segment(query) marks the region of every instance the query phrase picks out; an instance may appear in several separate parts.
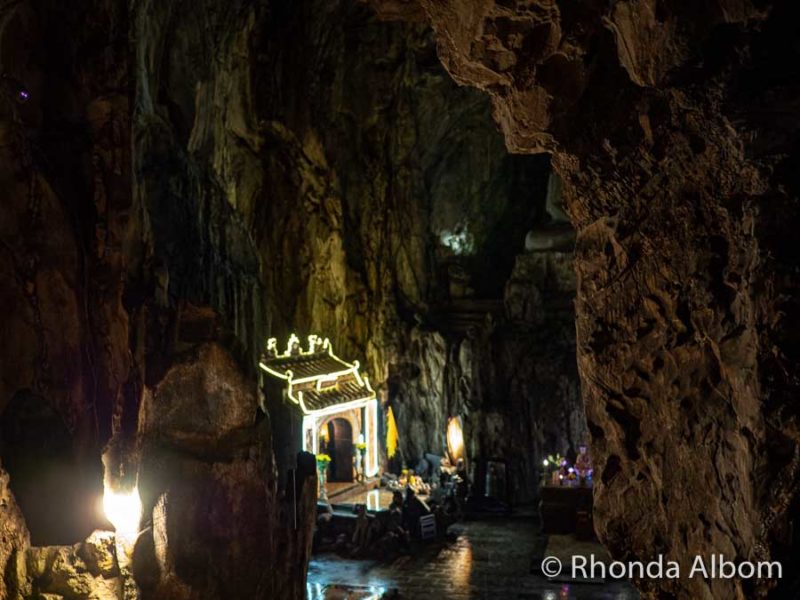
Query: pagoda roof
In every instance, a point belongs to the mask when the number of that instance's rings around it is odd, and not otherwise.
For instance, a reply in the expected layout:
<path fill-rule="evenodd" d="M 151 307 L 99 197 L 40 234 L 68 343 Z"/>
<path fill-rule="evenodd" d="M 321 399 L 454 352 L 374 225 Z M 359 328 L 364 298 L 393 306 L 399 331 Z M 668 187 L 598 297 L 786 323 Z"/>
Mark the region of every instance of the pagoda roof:
<path fill-rule="evenodd" d="M 261 361 L 266 370 L 277 377 L 288 379 L 310 379 L 327 378 L 333 373 L 352 370 L 354 366 L 333 356 L 326 352 L 316 352 L 312 354 L 300 354 L 292 356 L 286 356 L 271 358 Z"/>
<path fill-rule="evenodd" d="M 260 367 L 270 375 L 287 382 L 287 396 L 294 403 L 298 405 L 305 414 L 325 414 L 359 407 L 376 398 L 375 394 L 366 377 L 360 374 L 358 361 L 348 362 L 336 356 L 328 339 L 323 340 L 317 336 L 309 336 L 308 348 L 304 350 L 300 345 L 299 340 L 294 334 L 290 339 L 285 352 L 279 353 L 277 349 L 277 340 L 273 338 L 269 340 L 266 353 L 260 363 Z"/>

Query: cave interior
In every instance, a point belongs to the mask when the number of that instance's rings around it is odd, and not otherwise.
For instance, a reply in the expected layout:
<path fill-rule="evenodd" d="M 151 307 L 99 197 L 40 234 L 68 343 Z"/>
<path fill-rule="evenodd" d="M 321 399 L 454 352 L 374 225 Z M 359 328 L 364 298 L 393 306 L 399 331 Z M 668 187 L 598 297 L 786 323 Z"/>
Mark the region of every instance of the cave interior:
<path fill-rule="evenodd" d="M 0 4 L 0 314 L 0 600 L 268 600 L 532 598 L 540 600 L 797 600 L 800 595 L 800 245 L 800 8 L 789 0 L 482 0 L 70 0 L 8 0 Z M 602 576 L 568 573 L 568 562 L 597 554 Z M 676 577 L 633 566 L 675 565 Z M 698 559 L 717 566 L 692 577 Z M 561 573 L 547 572 L 551 557 L 560 559 Z"/>

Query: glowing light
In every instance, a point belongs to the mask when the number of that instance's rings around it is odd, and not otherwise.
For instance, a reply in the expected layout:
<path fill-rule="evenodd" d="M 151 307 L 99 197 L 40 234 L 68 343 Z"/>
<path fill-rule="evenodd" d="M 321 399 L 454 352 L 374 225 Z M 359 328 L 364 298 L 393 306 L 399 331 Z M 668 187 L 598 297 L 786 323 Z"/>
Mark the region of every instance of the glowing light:
<path fill-rule="evenodd" d="M 320 449 L 320 444 L 327 440 L 327 431 L 319 429 L 325 417 L 365 409 L 364 420 L 358 439 L 368 444 L 364 469 L 368 477 L 378 473 L 380 457 L 377 416 L 377 396 L 366 375 L 361 375 L 359 361 L 348 363 L 334 354 L 329 340 L 314 335 L 308 336 L 308 349 L 303 349 L 297 335 L 292 333 L 284 353 L 279 353 L 277 338 L 269 339 L 264 360 L 259 363 L 261 369 L 286 382 L 286 398 L 301 409 L 303 416 L 301 447 L 310 452 L 317 453 Z M 318 372 L 296 378 L 291 368 L 296 363 L 292 359 L 301 356 L 318 356 L 325 352 L 333 361 L 331 372 Z M 341 378 L 354 378 L 358 386 L 358 397 L 336 402 Z M 317 408 L 306 403 L 305 396 L 312 397 L 312 389 L 318 394 L 330 394 L 328 406 Z"/>
<path fill-rule="evenodd" d="M 452 230 L 446 229 L 439 233 L 440 243 L 451 250 L 457 255 L 469 255 L 474 254 L 476 249 L 474 235 L 470 232 L 468 222 L 463 222 L 456 225 Z"/>
<path fill-rule="evenodd" d="M 387 424 L 386 441 L 387 455 L 390 459 L 394 457 L 396 453 L 398 445 L 398 433 L 397 426 L 391 406 L 390 408 L 389 406 L 387 414 Z"/>
<path fill-rule="evenodd" d="M 302 428 L 304 433 L 301 442 L 305 451 L 315 454 L 318 452 L 318 436 L 319 432 L 317 426 L 317 418 L 313 416 L 303 416 L 303 426 Z M 310 438 L 310 446 L 309 443 L 309 436 Z"/>
<path fill-rule="evenodd" d="M 455 461 L 464 456 L 464 444 L 463 433 L 461 425 L 461 421 L 459 417 L 454 417 L 449 419 L 447 427 L 447 439 L 448 451 L 452 460 Z"/>
<path fill-rule="evenodd" d="M 355 400 L 344 403 L 333 405 L 324 409 L 314 410 L 308 409 L 304 401 L 302 392 L 297 392 L 298 401 L 295 404 L 299 404 L 304 414 L 320 417 L 345 411 L 365 407 L 371 399 L 370 397 Z M 289 393 L 290 398 L 292 398 L 291 390 Z M 370 392 L 374 394 L 371 389 Z"/>
<path fill-rule="evenodd" d="M 259 365 L 261 369 L 274 376 L 288 382 L 287 393 L 288 398 L 295 404 L 299 405 L 304 415 L 322 416 L 347 410 L 365 407 L 369 401 L 375 399 L 376 395 L 366 376 L 361 376 L 359 360 L 348 363 L 334 354 L 329 339 L 320 340 L 318 336 L 314 335 L 308 336 L 308 350 L 302 350 L 297 334 L 291 334 L 286 351 L 282 354 L 277 352 L 277 338 L 269 338 L 267 346 L 267 362 L 261 361 Z M 299 384 L 313 383 L 317 392 L 328 391 L 336 389 L 339 378 L 350 375 L 354 376 L 360 386 L 364 388 L 363 397 L 351 400 L 346 403 L 336 404 L 323 409 L 312 410 L 308 408 L 304 401 L 303 392 L 295 389 Z M 270 360 L 317 354 L 324 351 L 337 363 L 342 365 L 342 369 L 327 373 L 313 374 L 305 377 L 295 378 L 294 374 L 290 368 L 279 370 L 268 364 Z"/>
<path fill-rule="evenodd" d="M 544 460 L 543 461 L 543 466 L 546 467 L 549 465 L 549 461 L 546 459 Z"/>
<path fill-rule="evenodd" d="M 365 473 L 367 477 L 371 477 L 377 474 L 379 470 L 378 431 L 377 413 L 378 414 L 377 400 L 371 400 L 366 407 L 366 437 L 368 448 L 367 464 L 365 468 Z"/>
<path fill-rule="evenodd" d="M 329 355 L 346 366 L 347 364 L 333 354 L 331 344 L 329 338 L 321 339 L 319 336 L 313 335 L 308 336 L 308 349 L 304 351 L 300 343 L 299 337 L 293 332 L 289 338 L 286 349 L 282 354 L 278 351 L 277 338 L 269 338 L 267 342 L 267 356 L 270 358 L 285 358 L 298 355 L 307 356 L 323 351 L 327 351 Z"/>
<path fill-rule="evenodd" d="M 370 586 L 370 595 L 365 598 L 365 600 L 379 600 L 385 597 L 386 588 L 382 587 Z"/>
<path fill-rule="evenodd" d="M 106 487 L 103 499 L 103 507 L 107 518 L 114 526 L 118 537 L 131 542 L 138 536 L 142 507 L 138 489 L 134 487 L 132 491 L 127 493 L 115 492 Z"/>
<path fill-rule="evenodd" d="M 380 490 L 376 489 L 367 493 L 366 500 L 367 509 L 373 511 L 378 511 L 380 508 Z"/>

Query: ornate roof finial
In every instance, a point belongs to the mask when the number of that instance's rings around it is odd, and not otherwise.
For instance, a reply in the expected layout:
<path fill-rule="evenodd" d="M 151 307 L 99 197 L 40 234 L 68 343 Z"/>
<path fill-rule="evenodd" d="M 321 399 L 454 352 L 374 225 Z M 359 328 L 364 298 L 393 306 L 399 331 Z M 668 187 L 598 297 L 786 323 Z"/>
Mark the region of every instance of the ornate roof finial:
<path fill-rule="evenodd" d="M 300 354 L 302 350 L 299 339 L 296 334 L 292 334 L 289 339 L 287 346 L 287 350 L 286 354 L 289 356 L 294 356 Z"/>

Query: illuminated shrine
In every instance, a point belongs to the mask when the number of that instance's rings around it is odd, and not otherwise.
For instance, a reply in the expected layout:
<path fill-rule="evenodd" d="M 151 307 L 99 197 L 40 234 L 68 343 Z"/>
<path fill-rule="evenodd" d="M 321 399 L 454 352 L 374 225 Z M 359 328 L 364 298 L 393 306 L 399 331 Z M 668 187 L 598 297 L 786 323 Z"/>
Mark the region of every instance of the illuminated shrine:
<path fill-rule="evenodd" d="M 276 435 L 276 448 L 284 446 L 282 454 L 290 461 L 293 453 L 301 449 L 314 454 L 326 453 L 331 457 L 330 481 L 353 481 L 362 470 L 365 477 L 373 477 L 379 471 L 378 406 L 376 395 L 365 375 L 361 373 L 359 361 L 347 362 L 334 354 L 330 340 L 313 335 L 309 336 L 307 348 L 302 348 L 299 338 L 292 334 L 285 351 L 279 352 L 276 338 L 269 339 L 266 352 L 260 363 L 260 368 L 270 376 L 264 387 L 270 413 L 281 412 L 285 415 L 281 421 L 288 426 L 288 435 Z"/>

